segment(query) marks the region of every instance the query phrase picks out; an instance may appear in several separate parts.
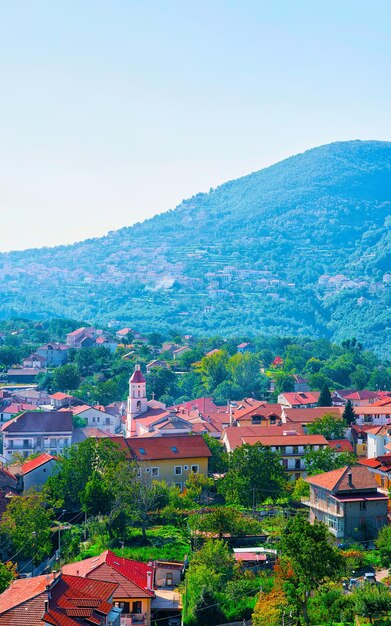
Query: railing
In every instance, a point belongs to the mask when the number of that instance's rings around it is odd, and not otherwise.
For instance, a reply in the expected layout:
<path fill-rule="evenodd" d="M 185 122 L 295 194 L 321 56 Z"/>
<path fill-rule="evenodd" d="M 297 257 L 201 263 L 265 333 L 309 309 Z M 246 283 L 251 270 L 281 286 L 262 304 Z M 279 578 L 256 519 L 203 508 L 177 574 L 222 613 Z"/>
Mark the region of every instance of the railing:
<path fill-rule="evenodd" d="M 137 614 L 133 613 L 129 614 L 123 614 L 122 612 L 121 617 L 121 626 L 145 626 L 147 623 L 147 614 Z"/>

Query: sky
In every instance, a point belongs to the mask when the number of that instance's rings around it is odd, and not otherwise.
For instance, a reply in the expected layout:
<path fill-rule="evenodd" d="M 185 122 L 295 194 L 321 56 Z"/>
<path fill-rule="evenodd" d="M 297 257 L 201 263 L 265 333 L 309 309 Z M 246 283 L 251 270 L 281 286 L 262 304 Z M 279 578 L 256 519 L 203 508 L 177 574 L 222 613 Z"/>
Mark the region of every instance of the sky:
<path fill-rule="evenodd" d="M 359 139 L 391 140 L 390 22 L 391 6 L 390 0 L 143 0 L 0 0 L 0 251 L 65 244 L 100 235 L 175 207 L 181 200 L 315 146 L 338 140 Z"/>

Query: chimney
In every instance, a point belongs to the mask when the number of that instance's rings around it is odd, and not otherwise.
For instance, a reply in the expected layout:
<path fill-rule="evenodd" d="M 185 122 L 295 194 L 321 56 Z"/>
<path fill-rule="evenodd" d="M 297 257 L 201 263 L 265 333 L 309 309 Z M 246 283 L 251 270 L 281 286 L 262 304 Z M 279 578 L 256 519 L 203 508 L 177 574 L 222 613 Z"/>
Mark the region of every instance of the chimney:
<path fill-rule="evenodd" d="M 140 364 L 136 364 L 135 367 L 135 371 L 140 371 Z"/>
<path fill-rule="evenodd" d="M 147 590 L 153 591 L 152 590 L 152 571 L 148 571 L 147 574 Z"/>
<path fill-rule="evenodd" d="M 352 477 L 352 473 L 349 471 L 347 475 L 348 479 L 348 483 L 349 487 L 353 487 Z"/>

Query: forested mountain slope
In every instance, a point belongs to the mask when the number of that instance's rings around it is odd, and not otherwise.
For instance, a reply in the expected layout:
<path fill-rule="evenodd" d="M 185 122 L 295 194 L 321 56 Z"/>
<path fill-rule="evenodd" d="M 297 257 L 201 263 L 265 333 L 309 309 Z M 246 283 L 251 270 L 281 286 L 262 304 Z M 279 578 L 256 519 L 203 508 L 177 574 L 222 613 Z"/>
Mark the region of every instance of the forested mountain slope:
<path fill-rule="evenodd" d="M 96 321 L 118 320 L 144 331 L 178 327 L 197 334 L 218 333 L 227 335 L 241 333 L 299 334 L 326 336 L 338 341 L 354 335 L 367 346 L 385 354 L 391 343 L 387 329 L 391 288 L 390 235 L 391 177 L 391 142 L 354 141 L 336 143 L 313 149 L 184 201 L 175 209 L 133 226 L 109 233 L 106 237 L 88 240 L 75 245 L 0 254 L 0 316 L 68 316 Z"/>

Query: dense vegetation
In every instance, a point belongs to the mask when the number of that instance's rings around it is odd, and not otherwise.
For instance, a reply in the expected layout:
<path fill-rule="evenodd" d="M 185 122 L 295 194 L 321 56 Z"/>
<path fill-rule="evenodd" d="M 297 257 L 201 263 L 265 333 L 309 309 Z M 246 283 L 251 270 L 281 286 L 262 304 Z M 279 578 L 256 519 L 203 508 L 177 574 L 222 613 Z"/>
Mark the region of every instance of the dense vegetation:
<path fill-rule="evenodd" d="M 127 399 L 129 377 L 136 363 L 140 363 L 144 373 L 146 364 L 157 357 L 165 361 L 168 367 L 155 367 L 147 375 L 148 398 L 154 397 L 169 406 L 202 396 L 212 396 L 217 404 L 225 404 L 228 399 L 242 400 L 245 396 L 274 401 L 281 391 L 293 391 L 295 373 L 305 377 L 311 389 L 322 391 L 322 406 L 328 406 L 329 390 L 347 388 L 382 390 L 391 388 L 391 363 L 367 350 L 353 338 L 338 345 L 324 339 L 294 338 L 259 335 L 252 339 L 252 352 L 237 353 L 237 345 L 247 337 L 242 335 L 226 340 L 218 336 L 186 339 L 172 331 L 164 336 L 154 332 L 148 336 L 148 343 L 141 343 L 127 337 L 131 344 L 121 345 L 114 354 L 104 347 L 84 348 L 80 350 L 70 350 L 70 363 L 39 375 L 38 380 L 41 389 L 49 391 L 73 391 L 75 395 L 89 403 L 109 404 L 114 401 Z M 0 321 L 0 333 L 6 333 L 0 348 L 0 372 L 19 363 L 41 344 L 49 340 L 64 340 L 66 332 L 78 327 L 82 322 L 57 319 L 37 323 L 24 319 Z M 189 349 L 175 360 L 169 351 L 161 353 L 163 342 L 168 339 L 178 345 L 188 344 Z M 275 383 L 275 392 L 270 392 L 270 380 Z M 348 424 L 354 416 L 345 415 Z"/>
<path fill-rule="evenodd" d="M 238 328 L 249 336 L 261 333 L 290 335 L 323 336 L 340 342 L 353 334 L 368 347 L 385 354 L 390 347 L 390 338 L 385 335 L 390 299 L 390 259 L 391 143 L 371 141 L 332 144 L 308 151 L 265 169 L 184 201 L 176 209 L 136 225 L 109 233 L 105 238 L 88 240 L 71 246 L 8 253 L 0 255 L 0 315 L 4 318 L 22 314 L 37 318 L 65 315 L 101 322 L 114 319 L 145 332 L 156 330 L 167 332 L 171 326 L 201 335 L 220 333 L 226 336 L 236 335 Z"/>

